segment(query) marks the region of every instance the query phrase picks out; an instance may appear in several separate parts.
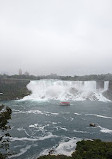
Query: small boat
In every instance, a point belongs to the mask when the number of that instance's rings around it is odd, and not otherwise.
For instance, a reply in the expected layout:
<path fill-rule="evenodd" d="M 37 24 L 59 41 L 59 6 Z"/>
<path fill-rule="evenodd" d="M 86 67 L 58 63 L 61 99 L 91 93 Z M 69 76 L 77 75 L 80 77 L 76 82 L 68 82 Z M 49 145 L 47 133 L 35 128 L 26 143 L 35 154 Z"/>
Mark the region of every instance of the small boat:
<path fill-rule="evenodd" d="M 63 106 L 70 106 L 70 102 L 60 102 L 60 105 Z"/>

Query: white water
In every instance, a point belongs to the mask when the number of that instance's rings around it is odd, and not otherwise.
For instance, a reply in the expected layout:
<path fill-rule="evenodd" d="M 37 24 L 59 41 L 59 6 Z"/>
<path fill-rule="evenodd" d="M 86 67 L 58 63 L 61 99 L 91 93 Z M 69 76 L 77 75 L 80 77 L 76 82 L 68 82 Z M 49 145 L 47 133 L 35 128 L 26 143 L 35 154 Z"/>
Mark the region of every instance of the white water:
<path fill-rule="evenodd" d="M 27 149 L 28 151 L 31 147 L 31 145 L 26 146 L 25 148 L 21 148 L 19 153 L 8 157 L 9 158 L 17 157 L 20 156 L 26 152 L 27 152 Z"/>
<path fill-rule="evenodd" d="M 101 88 L 97 89 L 96 86 L 96 81 L 70 81 L 52 80 L 40 80 L 36 81 L 31 81 L 27 86 L 27 87 L 32 93 L 31 95 L 24 97 L 23 101 L 24 100 L 31 100 L 44 101 L 53 99 L 54 100 L 61 100 L 59 101 L 67 100 L 71 100 L 80 101 L 87 100 L 87 99 L 92 101 L 94 100 L 105 101 L 109 101 L 101 94 L 105 91 L 108 90 L 108 83 L 110 82 L 106 81 L 104 83 L 104 88 Z"/>
<path fill-rule="evenodd" d="M 57 147 L 53 147 L 53 149 L 46 149 L 39 154 L 39 156 L 48 155 L 48 154 L 50 150 L 54 150 L 53 153 L 55 155 L 62 155 L 62 154 L 67 156 L 71 156 L 71 155 L 74 151 L 76 147 L 76 143 L 82 139 L 78 138 L 69 138 L 69 140 L 67 141 L 61 141 Z"/>
<path fill-rule="evenodd" d="M 99 130 L 103 133 L 107 133 L 112 134 L 112 130 L 99 126 L 99 128 L 102 130 Z"/>
<path fill-rule="evenodd" d="M 47 139 L 52 138 L 56 137 L 55 138 L 59 136 L 54 135 L 50 132 L 48 132 L 46 136 L 42 136 L 41 138 L 41 136 L 36 138 L 33 138 L 29 137 L 31 138 L 25 137 L 20 138 L 18 137 L 10 137 L 10 141 L 41 141 Z"/>

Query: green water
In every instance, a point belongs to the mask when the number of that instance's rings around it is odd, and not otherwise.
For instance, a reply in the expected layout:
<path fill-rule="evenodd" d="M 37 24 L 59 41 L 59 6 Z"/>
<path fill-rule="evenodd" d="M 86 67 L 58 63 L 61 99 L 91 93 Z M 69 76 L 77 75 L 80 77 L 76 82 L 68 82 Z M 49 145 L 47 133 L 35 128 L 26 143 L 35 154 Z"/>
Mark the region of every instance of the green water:
<path fill-rule="evenodd" d="M 88 101 L 84 101 L 80 102 L 72 101 L 70 106 L 59 106 L 59 101 L 52 101 L 43 102 L 25 101 L 13 101 L 3 102 L 1 103 L 11 107 L 13 112 L 12 115 L 12 120 L 10 120 L 9 124 L 11 127 L 10 133 L 12 137 L 10 139 L 10 149 L 16 154 L 10 158 L 19 159 L 36 159 L 39 155 L 48 154 L 49 150 L 53 148 L 56 154 L 61 153 L 61 154 L 70 155 L 74 151 L 76 146 L 76 142 L 82 139 L 94 139 L 98 138 L 105 141 L 112 141 L 112 103 L 110 102 Z M 93 122 L 98 126 L 96 127 L 90 127 L 89 124 Z"/>

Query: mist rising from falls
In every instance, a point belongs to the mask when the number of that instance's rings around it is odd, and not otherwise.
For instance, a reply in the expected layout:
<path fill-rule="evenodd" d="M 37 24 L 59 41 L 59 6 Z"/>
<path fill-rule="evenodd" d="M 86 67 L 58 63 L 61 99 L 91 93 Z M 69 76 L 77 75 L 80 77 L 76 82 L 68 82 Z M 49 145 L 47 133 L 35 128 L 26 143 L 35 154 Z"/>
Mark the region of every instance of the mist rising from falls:
<path fill-rule="evenodd" d="M 37 81 L 31 81 L 27 86 L 27 87 L 32 93 L 31 95 L 24 97 L 24 100 L 43 100 L 41 101 L 48 100 L 61 100 L 59 101 L 71 100 L 78 101 L 89 100 L 93 101 L 94 100 L 105 101 L 109 101 L 101 94 L 108 89 L 108 81 L 103 82 L 103 85 L 102 83 L 98 83 L 95 81 L 70 81 L 52 80 L 39 80 Z"/>

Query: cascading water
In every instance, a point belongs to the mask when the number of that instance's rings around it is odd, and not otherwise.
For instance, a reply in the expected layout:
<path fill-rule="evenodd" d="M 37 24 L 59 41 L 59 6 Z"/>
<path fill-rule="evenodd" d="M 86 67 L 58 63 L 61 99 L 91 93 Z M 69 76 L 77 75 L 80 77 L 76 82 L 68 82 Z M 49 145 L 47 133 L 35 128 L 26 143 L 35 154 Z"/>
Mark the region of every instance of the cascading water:
<path fill-rule="evenodd" d="M 104 84 L 103 88 L 99 86 L 97 89 L 96 85 L 96 81 L 71 81 L 53 80 L 39 80 L 37 81 L 31 81 L 27 86 L 27 87 L 32 93 L 31 95 L 24 97 L 24 100 L 48 100 L 52 99 L 53 100 L 61 100 L 59 101 L 66 100 L 74 100 L 78 101 L 87 100 L 92 100 L 107 101 L 107 99 L 101 94 L 108 89 L 108 81 L 105 81 Z"/>

